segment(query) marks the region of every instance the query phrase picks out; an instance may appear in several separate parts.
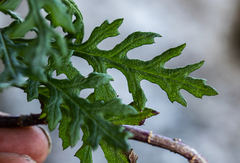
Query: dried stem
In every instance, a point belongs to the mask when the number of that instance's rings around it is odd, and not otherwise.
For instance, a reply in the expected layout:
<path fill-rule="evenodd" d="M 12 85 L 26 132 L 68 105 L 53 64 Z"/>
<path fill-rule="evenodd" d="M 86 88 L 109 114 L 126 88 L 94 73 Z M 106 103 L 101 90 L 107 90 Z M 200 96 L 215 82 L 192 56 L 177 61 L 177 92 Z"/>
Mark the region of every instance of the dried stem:
<path fill-rule="evenodd" d="M 0 115 L 0 127 L 6 127 L 4 128 L 11 127 L 23 127 L 36 125 L 43 124 L 47 124 L 46 120 L 44 119 L 39 119 L 40 115 L 41 114 L 31 114 L 29 115 L 12 116 L 8 115 Z"/>
<path fill-rule="evenodd" d="M 177 153 L 188 159 L 190 163 L 207 163 L 209 162 L 196 151 L 196 150 L 177 139 L 173 139 L 152 133 L 152 131 L 148 131 L 137 128 L 132 126 L 124 125 L 126 131 L 132 132 L 134 136 L 131 139 L 143 142 L 169 150 L 175 153 Z M 0 127 L 22 127 L 36 125 L 43 124 L 47 124 L 46 120 L 44 118 L 39 120 L 40 114 L 31 114 L 29 115 L 12 116 L 6 115 L 0 115 Z"/>
<path fill-rule="evenodd" d="M 148 131 L 131 126 L 125 125 L 124 124 L 125 129 L 130 132 L 134 135 L 131 139 L 150 144 L 154 146 L 157 146 L 171 151 L 175 153 L 177 153 L 188 159 L 190 163 L 208 163 L 208 161 L 199 153 L 194 149 L 186 144 L 177 139 L 173 139 L 152 133 L 152 131 Z"/>

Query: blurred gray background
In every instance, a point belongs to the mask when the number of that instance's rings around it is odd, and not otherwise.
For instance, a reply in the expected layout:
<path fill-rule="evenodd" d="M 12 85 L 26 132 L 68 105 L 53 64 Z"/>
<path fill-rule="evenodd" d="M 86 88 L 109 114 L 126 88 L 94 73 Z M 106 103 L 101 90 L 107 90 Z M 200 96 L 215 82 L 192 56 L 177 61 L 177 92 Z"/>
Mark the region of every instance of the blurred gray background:
<path fill-rule="evenodd" d="M 179 57 L 173 59 L 165 65 L 169 68 L 179 67 L 205 60 L 205 63 L 199 70 L 189 75 L 198 78 L 204 78 L 208 80 L 207 84 L 213 86 L 219 92 L 218 96 L 197 99 L 185 91 L 181 91 L 188 102 L 188 107 L 186 108 L 177 103 L 171 103 L 168 99 L 165 92 L 161 90 L 158 86 L 147 81 L 142 81 L 141 84 L 148 99 L 147 106 L 160 112 L 160 114 L 147 120 L 142 128 L 172 138 L 180 138 L 184 142 L 193 147 L 201 153 L 212 163 L 239 163 L 240 157 L 240 91 L 240 21 L 240 1 L 236 0 L 196 0 L 192 1 L 186 0 L 114 0 L 90 0 L 86 1 L 80 0 L 75 0 L 84 16 L 85 30 L 85 41 L 89 36 L 91 31 L 97 26 L 107 19 L 111 22 L 118 18 L 124 18 L 124 22 L 118 31 L 122 34 L 114 38 L 107 39 L 100 44 L 98 48 L 105 49 L 111 49 L 134 31 L 155 32 L 160 34 L 164 37 L 155 39 L 156 44 L 143 46 L 128 53 L 129 58 L 135 58 L 145 60 L 149 60 L 158 55 L 169 48 L 177 46 L 187 42 L 187 47 Z M 16 115 L 21 114 L 36 113 L 40 112 L 39 104 L 36 100 L 27 104 L 26 97 L 21 90 L 11 88 L 4 91 L 0 96 L 0 110 Z M 185 158 L 166 150 L 154 147 L 140 142 L 130 141 L 132 147 L 139 156 L 138 162 L 143 163 L 147 162 L 156 163 L 184 163 L 188 162 Z M 73 156 L 77 150 L 81 145 L 80 141 L 76 147 L 62 151 L 61 140 L 58 136 L 58 129 L 50 133 L 53 140 L 53 147 L 52 152 L 47 158 L 46 163 L 63 163 L 68 162 L 75 163 L 79 162 L 78 158 Z M 132 98 L 128 91 L 127 84 L 124 76 L 118 70 L 112 69 L 107 72 L 114 78 L 113 85 L 123 102 L 127 104 L 131 102 Z M 73 58 L 74 65 L 79 68 L 83 75 L 89 74 L 93 69 L 89 66 L 86 61 L 78 58 Z M 106 161 L 100 148 L 93 152 L 94 163 L 105 163 Z M 0 27 L 10 24 L 9 17 L 0 13 Z M 22 6 L 18 10 L 23 17 L 28 13 L 26 1 L 23 1 Z M 86 97 L 92 90 L 86 90 L 81 93 L 81 97 Z"/>

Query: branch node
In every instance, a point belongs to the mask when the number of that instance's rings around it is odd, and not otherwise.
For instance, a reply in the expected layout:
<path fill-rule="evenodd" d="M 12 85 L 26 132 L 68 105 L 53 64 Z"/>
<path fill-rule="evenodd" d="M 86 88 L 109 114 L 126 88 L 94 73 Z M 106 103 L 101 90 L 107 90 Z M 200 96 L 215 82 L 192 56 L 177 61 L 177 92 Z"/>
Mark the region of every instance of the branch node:
<path fill-rule="evenodd" d="M 150 143 L 152 135 L 152 131 L 150 131 L 148 137 L 148 143 Z"/>
<path fill-rule="evenodd" d="M 196 158 L 196 154 L 193 158 L 192 156 L 192 159 L 188 161 L 191 163 L 197 163 L 195 162 L 197 157 Z"/>

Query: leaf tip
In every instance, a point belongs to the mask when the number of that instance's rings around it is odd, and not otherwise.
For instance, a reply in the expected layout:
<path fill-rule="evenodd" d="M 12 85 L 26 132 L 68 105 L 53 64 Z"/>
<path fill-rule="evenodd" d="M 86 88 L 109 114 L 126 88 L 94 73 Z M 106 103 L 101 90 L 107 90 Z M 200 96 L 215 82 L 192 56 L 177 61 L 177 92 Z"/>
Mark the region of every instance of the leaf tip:
<path fill-rule="evenodd" d="M 219 94 L 216 89 L 210 86 L 211 88 L 211 92 L 210 96 L 214 96 L 219 95 Z"/>
<path fill-rule="evenodd" d="M 162 37 L 162 35 L 161 35 L 157 33 L 156 33 L 155 37 Z"/>
<path fill-rule="evenodd" d="M 157 115 L 161 113 L 156 111 L 157 110 L 152 110 L 152 113 L 155 115 Z"/>
<path fill-rule="evenodd" d="M 118 22 L 123 22 L 124 18 L 120 18 L 116 20 L 120 21 Z"/>
<path fill-rule="evenodd" d="M 198 63 L 202 66 L 205 62 L 205 60 L 203 60 Z"/>
<path fill-rule="evenodd" d="M 179 47 L 181 51 L 186 47 L 186 43 L 183 44 L 179 46 Z"/>
<path fill-rule="evenodd" d="M 181 101 L 176 101 L 178 102 L 185 107 L 188 107 L 188 105 L 185 99 L 183 98 L 182 97 Z"/>

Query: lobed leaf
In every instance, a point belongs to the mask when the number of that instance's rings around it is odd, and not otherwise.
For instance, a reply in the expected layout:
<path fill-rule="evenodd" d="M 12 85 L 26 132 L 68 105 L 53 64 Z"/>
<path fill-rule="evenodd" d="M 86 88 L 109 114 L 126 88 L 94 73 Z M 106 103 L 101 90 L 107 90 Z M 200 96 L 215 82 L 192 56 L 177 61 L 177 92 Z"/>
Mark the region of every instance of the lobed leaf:
<path fill-rule="evenodd" d="M 154 43 L 154 37 L 160 37 L 159 34 L 148 32 L 135 32 L 127 37 L 126 39 L 112 49 L 107 51 L 99 49 L 97 45 L 106 38 L 115 36 L 119 34 L 118 29 L 123 20 L 122 19 L 118 19 L 109 24 L 107 20 L 100 26 L 95 28 L 87 41 L 81 44 L 73 45 L 69 45 L 69 49 L 75 50 L 73 55 L 81 57 L 87 60 L 89 64 L 93 67 L 94 71 L 106 73 L 108 68 L 115 68 L 121 71 L 125 76 L 128 82 L 129 93 L 131 93 L 139 111 L 143 110 L 147 100 L 139 82 L 144 79 L 157 84 L 166 92 L 171 102 L 177 101 L 184 106 L 187 106 L 187 103 L 179 90 L 184 89 L 196 97 L 200 98 L 204 95 L 212 96 L 217 94 L 216 90 L 206 84 L 204 79 L 197 79 L 188 76 L 189 74 L 202 66 L 203 61 L 195 64 L 189 65 L 185 67 L 172 69 L 165 68 L 164 64 L 171 59 L 181 54 L 182 51 L 186 45 L 184 44 L 175 48 L 170 49 L 149 61 L 143 61 L 135 59 L 129 59 L 127 56 L 127 52 L 137 47 L 148 44 Z M 105 96 L 115 97 L 113 93 L 104 91 Z M 98 88 L 102 90 L 104 88 Z"/>

